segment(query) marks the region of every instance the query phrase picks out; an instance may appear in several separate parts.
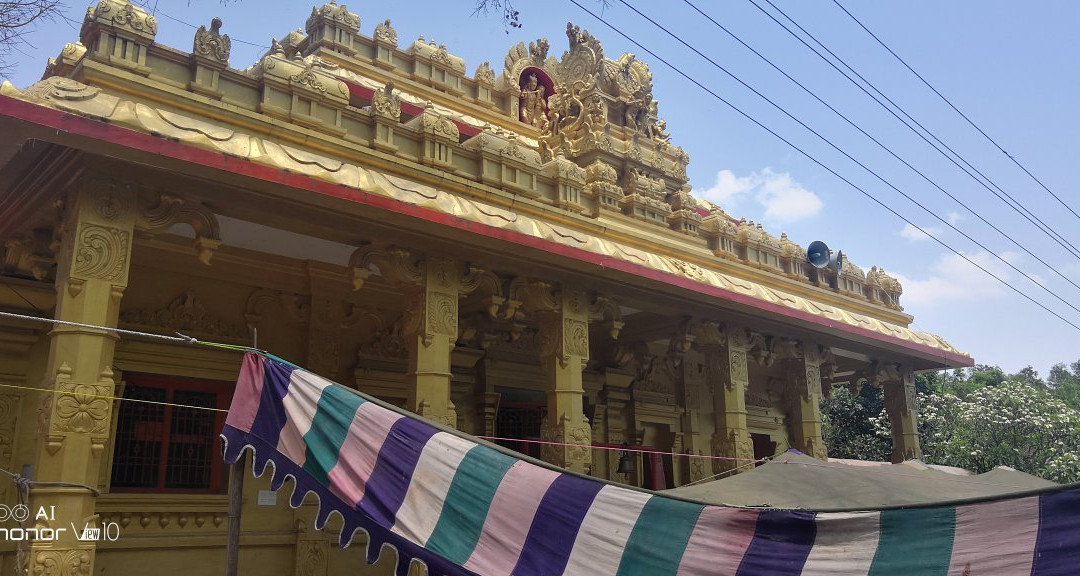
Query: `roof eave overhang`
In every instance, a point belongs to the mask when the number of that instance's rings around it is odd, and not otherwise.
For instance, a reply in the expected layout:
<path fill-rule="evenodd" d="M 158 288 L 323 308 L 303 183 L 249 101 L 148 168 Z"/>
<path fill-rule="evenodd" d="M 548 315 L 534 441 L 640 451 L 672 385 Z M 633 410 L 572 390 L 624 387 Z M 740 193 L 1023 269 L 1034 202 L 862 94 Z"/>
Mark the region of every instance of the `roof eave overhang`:
<path fill-rule="evenodd" d="M 582 264 L 621 272 L 653 286 L 678 289 L 693 300 L 717 299 L 743 312 L 769 318 L 782 317 L 812 331 L 821 332 L 849 340 L 870 343 L 910 362 L 915 370 L 974 366 L 974 360 L 969 355 L 941 349 L 826 318 L 623 260 L 514 231 L 488 225 L 371 193 L 178 142 L 28 102 L 0 94 L 0 126 L 7 125 L 6 132 L 24 139 L 41 140 L 99 153 L 103 150 L 91 144 L 106 142 L 116 151 L 139 155 L 142 161 L 157 156 L 316 194 L 362 204 L 373 208 L 567 258 Z"/>

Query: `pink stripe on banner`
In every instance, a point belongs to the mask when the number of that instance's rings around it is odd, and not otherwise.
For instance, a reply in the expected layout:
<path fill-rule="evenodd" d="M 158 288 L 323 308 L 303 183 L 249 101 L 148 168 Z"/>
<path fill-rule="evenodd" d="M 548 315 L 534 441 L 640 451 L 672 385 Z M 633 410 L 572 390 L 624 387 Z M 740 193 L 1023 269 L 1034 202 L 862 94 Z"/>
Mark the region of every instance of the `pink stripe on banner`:
<path fill-rule="evenodd" d="M 678 570 L 678 576 L 698 574 L 736 574 L 738 569 L 755 533 L 758 512 L 754 510 L 727 508 L 708 506 L 702 510 L 697 523 L 689 539 Z"/>
<path fill-rule="evenodd" d="M 303 439 L 304 435 L 310 430 L 323 389 L 333 383 L 312 374 L 301 370 L 295 370 L 291 373 L 288 391 L 282 402 L 287 422 L 280 432 L 277 450 L 299 466 L 303 467 L 306 459 L 306 445 Z"/>
<path fill-rule="evenodd" d="M 855 512 L 853 513 L 820 513 L 815 516 L 816 535 L 813 546 L 803 567 L 802 576 L 830 576 L 834 574 L 843 574 L 847 576 L 868 575 L 878 547 L 880 531 L 880 512 Z"/>
<path fill-rule="evenodd" d="M 435 528 L 440 516 L 452 481 L 463 458 L 477 444 L 445 432 L 438 432 L 425 445 L 415 468 L 404 500 L 396 515 L 396 520 L 392 530 L 420 546 L 425 546 Z"/>
<path fill-rule="evenodd" d="M 949 575 L 998 576 L 1030 574 L 1039 526 L 1039 500 L 1037 496 L 996 502 L 983 503 L 957 507 L 955 518 L 955 529 Z"/>
<path fill-rule="evenodd" d="M 514 569 L 522 550 L 538 507 L 551 484 L 561 475 L 557 472 L 518 460 L 508 471 L 495 494 L 477 544 L 464 568 L 480 574 L 495 575 L 508 575 Z"/>
<path fill-rule="evenodd" d="M 353 507 L 363 498 L 367 483 L 378 459 L 379 453 L 392 426 L 404 416 L 379 406 L 372 402 L 365 402 L 357 411 L 348 433 L 340 449 L 338 461 L 328 474 L 331 492 Z"/>
<path fill-rule="evenodd" d="M 607 485 L 602 488 L 593 501 L 582 523 L 563 574 L 588 574 L 592 576 L 613 576 L 617 573 L 626 543 L 646 503 L 652 496 L 648 494 Z"/>
<path fill-rule="evenodd" d="M 250 432 L 259 407 L 264 380 L 264 366 L 262 357 L 252 353 L 247 353 L 244 358 L 231 405 L 226 420 L 226 424 L 241 431 Z"/>

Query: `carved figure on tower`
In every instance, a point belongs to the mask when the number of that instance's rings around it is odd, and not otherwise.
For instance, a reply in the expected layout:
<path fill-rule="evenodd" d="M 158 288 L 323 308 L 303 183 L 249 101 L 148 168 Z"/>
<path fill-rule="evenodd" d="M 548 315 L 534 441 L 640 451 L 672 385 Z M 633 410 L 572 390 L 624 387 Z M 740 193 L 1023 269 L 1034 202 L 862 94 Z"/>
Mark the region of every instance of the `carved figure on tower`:
<path fill-rule="evenodd" d="M 546 122 L 546 117 L 545 86 L 539 84 L 538 80 L 535 74 L 529 74 L 526 84 L 521 90 L 520 102 L 521 116 L 522 121 L 540 129 Z"/>

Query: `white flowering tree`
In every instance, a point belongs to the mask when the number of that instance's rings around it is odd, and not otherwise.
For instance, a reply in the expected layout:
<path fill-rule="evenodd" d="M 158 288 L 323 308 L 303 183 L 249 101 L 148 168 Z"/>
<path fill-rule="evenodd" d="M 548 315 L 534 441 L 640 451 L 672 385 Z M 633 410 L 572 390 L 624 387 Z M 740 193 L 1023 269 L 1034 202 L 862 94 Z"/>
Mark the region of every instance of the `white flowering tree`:
<path fill-rule="evenodd" d="M 1019 382 L 1007 381 L 1000 385 L 981 388 L 962 399 L 950 394 L 919 393 L 920 437 L 924 459 L 929 463 L 957 466 L 979 473 L 1004 465 L 1056 482 L 1065 483 L 1080 481 L 1080 412 L 1054 397 L 1047 389 Z M 890 437 L 888 417 L 883 411 L 872 421 L 876 434 L 883 439 Z"/>
<path fill-rule="evenodd" d="M 956 466 L 980 473 L 1005 465 L 1055 482 L 1066 483 L 1080 481 L 1080 410 L 1062 400 L 1058 389 L 1011 376 L 1007 380 L 995 379 L 988 383 L 972 382 L 972 378 L 960 381 L 945 393 L 938 392 L 938 388 L 923 381 L 919 395 L 919 431 L 924 460 L 929 463 Z M 869 460 L 888 460 L 891 452 L 890 424 L 883 407 L 881 391 L 865 386 L 858 395 L 851 394 L 845 386 L 833 387 L 831 398 L 822 403 L 825 436 L 830 456 Z M 988 374 L 986 370 L 975 374 Z"/>

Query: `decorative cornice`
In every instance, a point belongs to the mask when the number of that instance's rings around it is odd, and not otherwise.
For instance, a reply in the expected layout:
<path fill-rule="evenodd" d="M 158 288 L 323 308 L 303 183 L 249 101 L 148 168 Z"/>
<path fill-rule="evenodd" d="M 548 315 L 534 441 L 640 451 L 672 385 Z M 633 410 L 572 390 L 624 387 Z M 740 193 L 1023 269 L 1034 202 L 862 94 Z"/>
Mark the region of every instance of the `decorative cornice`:
<path fill-rule="evenodd" d="M 780 313 L 800 314 L 832 327 L 860 330 L 923 347 L 957 355 L 963 354 L 937 337 L 774 287 L 672 256 L 651 252 L 587 232 L 522 214 L 426 185 L 410 182 L 315 152 L 298 150 L 282 143 L 215 123 L 125 100 L 95 91 L 69 79 L 49 78 L 22 92 L 6 83 L 0 91 L 3 95 L 39 103 L 44 106 L 96 119 L 107 119 L 110 124 L 222 154 L 329 183 L 357 189 L 422 209 L 487 226 L 494 230 L 560 246 L 560 250 L 573 249 L 611 261 L 622 261 L 649 273 L 662 273 L 669 283 L 689 288 L 696 285 L 724 291 L 727 297 Z M 38 96 L 38 94 L 78 94 L 77 99 Z"/>

